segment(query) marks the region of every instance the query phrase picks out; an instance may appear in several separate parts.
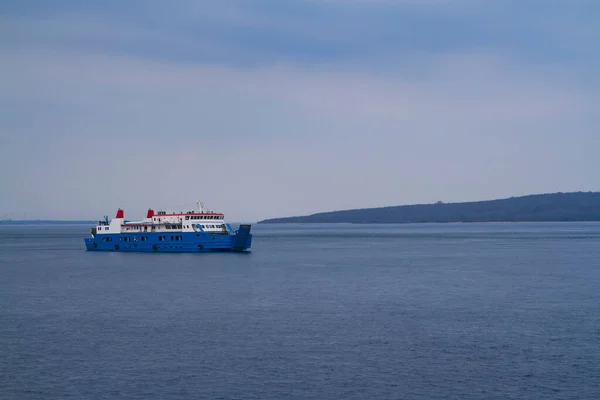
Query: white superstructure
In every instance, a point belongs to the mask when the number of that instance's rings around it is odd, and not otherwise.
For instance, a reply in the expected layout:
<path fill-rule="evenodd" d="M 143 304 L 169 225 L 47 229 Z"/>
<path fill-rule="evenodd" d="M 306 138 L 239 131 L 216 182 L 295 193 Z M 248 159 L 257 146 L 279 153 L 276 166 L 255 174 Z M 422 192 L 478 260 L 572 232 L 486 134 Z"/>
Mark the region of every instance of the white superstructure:
<path fill-rule="evenodd" d="M 107 217 L 96 226 L 96 234 L 135 233 L 154 233 L 193 232 L 222 233 L 232 233 L 229 226 L 224 220 L 224 214 L 212 211 L 205 210 L 202 203 L 198 202 L 198 209 L 196 210 L 175 213 L 161 210 L 155 213 L 153 209 L 149 209 L 145 218 L 138 221 L 129 221 L 124 218 L 124 211 L 120 209 L 117 212 L 115 218 L 109 221 Z"/>

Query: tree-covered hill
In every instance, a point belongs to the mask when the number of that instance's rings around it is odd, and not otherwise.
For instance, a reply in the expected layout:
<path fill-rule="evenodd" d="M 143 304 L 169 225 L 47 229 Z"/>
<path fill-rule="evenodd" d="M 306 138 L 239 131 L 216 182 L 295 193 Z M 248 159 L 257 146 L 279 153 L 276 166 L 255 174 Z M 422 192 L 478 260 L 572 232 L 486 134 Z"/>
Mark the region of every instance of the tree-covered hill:
<path fill-rule="evenodd" d="M 532 222 L 571 221 L 600 221 L 600 192 L 573 192 L 567 193 L 540 194 L 485 201 L 454 203 L 443 203 L 396 206 L 326 212 L 303 216 L 267 219 L 258 223 L 436 223 L 459 222 Z"/>

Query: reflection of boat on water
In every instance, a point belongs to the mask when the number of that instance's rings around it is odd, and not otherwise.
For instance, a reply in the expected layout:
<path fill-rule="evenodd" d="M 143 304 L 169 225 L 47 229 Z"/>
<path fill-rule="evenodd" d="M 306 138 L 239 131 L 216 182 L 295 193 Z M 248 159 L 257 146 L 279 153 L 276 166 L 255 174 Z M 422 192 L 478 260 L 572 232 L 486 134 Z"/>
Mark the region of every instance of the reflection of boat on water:
<path fill-rule="evenodd" d="M 91 228 L 91 237 L 84 239 L 87 250 L 94 251 L 165 252 L 241 252 L 250 249 L 252 240 L 251 225 L 243 224 L 235 232 L 230 225 L 224 221 L 224 214 L 211 211 L 205 211 L 201 202 L 198 202 L 198 210 L 175 213 L 170 213 L 149 209 L 145 218 L 139 221 L 133 221 L 125 220 L 123 210 L 119 209 L 113 219 L 109 221 L 107 216 L 95 226 Z"/>

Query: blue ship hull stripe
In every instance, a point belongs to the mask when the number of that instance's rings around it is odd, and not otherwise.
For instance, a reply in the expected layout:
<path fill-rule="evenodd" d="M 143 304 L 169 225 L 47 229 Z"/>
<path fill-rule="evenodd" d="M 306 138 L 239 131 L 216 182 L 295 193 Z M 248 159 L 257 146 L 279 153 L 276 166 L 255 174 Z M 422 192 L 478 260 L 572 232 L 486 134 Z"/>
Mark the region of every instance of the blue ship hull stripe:
<path fill-rule="evenodd" d="M 146 252 L 217 252 L 228 251 L 243 252 L 251 247 L 252 237 L 249 225 L 241 225 L 236 234 L 213 234 L 198 232 L 152 232 L 130 233 L 98 234 L 94 237 L 85 238 L 86 249 L 92 251 L 123 251 Z"/>

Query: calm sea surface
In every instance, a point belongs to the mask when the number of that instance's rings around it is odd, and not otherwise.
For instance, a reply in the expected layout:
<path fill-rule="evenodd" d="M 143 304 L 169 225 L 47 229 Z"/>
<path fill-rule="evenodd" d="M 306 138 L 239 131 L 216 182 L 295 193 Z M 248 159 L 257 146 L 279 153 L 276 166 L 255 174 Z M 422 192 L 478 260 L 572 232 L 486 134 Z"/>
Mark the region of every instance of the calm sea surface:
<path fill-rule="evenodd" d="M 567 223 L 561 224 L 337 225 L 253 225 L 254 240 L 251 254 L 150 254 L 85 252 L 83 239 L 90 231 L 86 225 L 29 227 L 23 226 L 0 226 L 0 398 L 5 399 L 432 399 L 600 399 L 600 224 Z"/>

